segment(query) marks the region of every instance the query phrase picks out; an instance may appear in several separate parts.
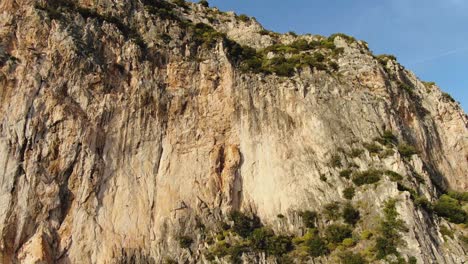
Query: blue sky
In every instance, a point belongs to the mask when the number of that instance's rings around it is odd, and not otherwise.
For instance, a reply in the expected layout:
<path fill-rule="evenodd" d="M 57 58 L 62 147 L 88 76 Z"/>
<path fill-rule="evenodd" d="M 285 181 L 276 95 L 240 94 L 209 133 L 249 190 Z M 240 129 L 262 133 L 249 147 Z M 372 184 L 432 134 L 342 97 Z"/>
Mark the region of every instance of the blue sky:
<path fill-rule="evenodd" d="M 209 0 L 211 6 L 215 6 L 224 11 L 234 11 L 239 14 L 243 13 L 256 18 L 267 29 L 279 32 L 294 31 L 301 34 L 306 33 L 328 35 L 338 32 L 345 33 L 368 42 L 371 49 L 376 54 L 388 53 L 396 55 L 400 63 L 417 74 L 422 80 L 435 82 L 445 91 L 451 94 L 455 99 L 461 103 L 466 113 L 468 109 L 468 0 L 337 0 Z"/>

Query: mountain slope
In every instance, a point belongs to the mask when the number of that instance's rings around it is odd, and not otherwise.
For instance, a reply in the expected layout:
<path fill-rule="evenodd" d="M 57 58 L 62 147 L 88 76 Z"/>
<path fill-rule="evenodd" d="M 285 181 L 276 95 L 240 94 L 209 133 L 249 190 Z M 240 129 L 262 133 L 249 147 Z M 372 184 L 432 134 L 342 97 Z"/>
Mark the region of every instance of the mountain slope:
<path fill-rule="evenodd" d="M 363 42 L 341 34 L 329 37 L 282 35 L 266 31 L 253 19 L 186 2 L 101 0 L 61 1 L 6 0 L 0 3 L 0 169 L 0 256 L 5 263 L 206 263 L 218 261 L 229 263 L 242 260 L 246 263 L 336 263 L 343 259 L 357 259 L 384 263 L 401 258 L 411 263 L 466 263 L 467 239 L 466 192 L 468 188 L 468 119 L 457 103 L 432 83 L 424 83 L 390 56 L 374 56 Z"/>

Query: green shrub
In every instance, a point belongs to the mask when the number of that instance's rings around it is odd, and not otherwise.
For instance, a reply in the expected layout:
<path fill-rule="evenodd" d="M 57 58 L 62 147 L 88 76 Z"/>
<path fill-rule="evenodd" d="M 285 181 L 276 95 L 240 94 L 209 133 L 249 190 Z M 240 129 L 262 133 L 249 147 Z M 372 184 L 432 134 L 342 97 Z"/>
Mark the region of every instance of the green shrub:
<path fill-rule="evenodd" d="M 396 61 L 397 59 L 394 55 L 384 54 L 376 56 L 376 58 L 379 62 L 381 64 L 385 66 L 386 66 L 389 60 Z"/>
<path fill-rule="evenodd" d="M 361 186 L 367 184 L 371 184 L 379 182 L 381 178 L 382 172 L 378 170 L 372 169 L 369 170 L 361 172 L 355 172 L 352 180 L 356 185 Z"/>
<path fill-rule="evenodd" d="M 388 170 L 384 172 L 386 173 L 385 174 L 389 176 L 390 180 L 394 182 L 398 182 L 403 180 L 403 176 L 398 173 L 397 173 L 393 171 Z"/>
<path fill-rule="evenodd" d="M 437 84 L 434 82 L 428 82 L 422 81 L 422 82 L 425 86 L 429 88 L 434 86 Z"/>
<path fill-rule="evenodd" d="M 308 41 L 304 39 L 298 39 L 300 40 L 295 40 L 294 42 L 290 44 L 291 47 L 299 51 L 304 51 L 309 50 L 311 49 Z"/>
<path fill-rule="evenodd" d="M 390 199 L 385 202 L 383 211 L 384 215 L 383 219 L 380 221 L 378 230 L 379 234 L 376 240 L 376 243 L 374 249 L 376 251 L 376 255 L 377 259 L 382 259 L 391 254 L 398 254 L 397 250 L 397 246 L 402 243 L 402 239 L 399 232 L 404 231 L 408 231 L 403 221 L 399 219 L 399 215 L 396 209 L 396 199 Z"/>
<path fill-rule="evenodd" d="M 234 222 L 233 223 L 232 230 L 236 233 L 242 237 L 246 238 L 247 237 L 257 228 L 261 227 L 262 226 L 260 220 L 257 216 L 249 217 L 242 213 L 237 211 L 235 211 L 230 214 L 229 219 Z"/>
<path fill-rule="evenodd" d="M 468 192 L 462 192 L 450 191 L 446 194 L 452 198 L 462 202 L 468 202 Z"/>
<path fill-rule="evenodd" d="M 315 236 L 311 238 L 306 240 L 303 244 L 306 248 L 309 255 L 313 257 L 317 257 L 325 255 L 329 252 L 325 242 L 323 239 L 317 236 Z"/>
<path fill-rule="evenodd" d="M 344 178 L 349 179 L 353 171 L 354 170 L 348 169 L 344 169 L 346 170 L 342 170 L 339 175 Z"/>
<path fill-rule="evenodd" d="M 354 37 L 346 35 L 347 34 L 341 33 L 334 33 L 336 34 L 332 34 L 328 39 L 332 41 L 334 41 L 336 37 L 340 37 L 344 39 L 347 43 L 351 43 L 356 42 L 356 39 Z"/>
<path fill-rule="evenodd" d="M 448 221 L 459 224 L 459 223 L 463 223 L 468 220 L 468 216 L 467 214 L 462 208 L 459 202 L 455 199 L 454 199 L 447 195 L 442 195 L 436 203 L 434 207 L 434 211 L 440 216 L 446 218 Z"/>
<path fill-rule="evenodd" d="M 186 0 L 173 0 L 173 3 L 177 5 L 178 6 L 185 8 L 186 8 L 188 7 L 186 2 L 184 1 Z"/>
<path fill-rule="evenodd" d="M 414 94 L 414 87 L 411 86 L 407 84 L 403 83 L 399 83 L 399 89 L 401 89 L 407 91 L 410 95 Z"/>
<path fill-rule="evenodd" d="M 246 16 L 248 15 L 242 14 L 236 17 L 238 18 L 238 19 L 243 22 L 247 22 L 250 21 L 250 17 Z"/>
<path fill-rule="evenodd" d="M 468 246 L 468 235 L 462 235 L 459 237 L 462 242 L 466 245 Z"/>
<path fill-rule="evenodd" d="M 454 103 L 456 102 L 454 98 L 449 94 L 445 92 L 442 93 L 442 98 L 446 101 L 452 102 Z"/>
<path fill-rule="evenodd" d="M 329 63 L 330 68 L 334 71 L 338 71 L 339 69 L 339 65 L 335 62 L 332 61 L 330 62 Z"/>
<path fill-rule="evenodd" d="M 360 236 L 362 238 L 360 239 L 366 240 L 370 239 L 374 235 L 372 231 L 370 230 L 363 230 Z"/>
<path fill-rule="evenodd" d="M 350 155 L 353 159 L 354 158 L 358 157 L 364 153 L 364 150 L 360 149 L 353 148 L 351 151 Z"/>
<path fill-rule="evenodd" d="M 276 236 L 272 230 L 264 227 L 258 228 L 254 230 L 250 238 L 251 243 L 250 244 L 253 248 L 260 251 L 265 252 L 269 255 L 280 256 L 287 253 L 293 249 L 292 242 L 290 237 L 282 236 Z"/>
<path fill-rule="evenodd" d="M 350 247 L 354 246 L 356 243 L 356 241 L 352 238 L 346 238 L 342 241 L 342 245 L 349 248 Z"/>
<path fill-rule="evenodd" d="M 206 0 L 200 0 L 198 3 L 203 6 L 205 7 L 209 7 L 209 2 Z"/>
<path fill-rule="evenodd" d="M 446 227 L 447 226 L 443 225 L 440 228 L 440 232 L 443 236 L 447 236 L 453 239 L 454 237 L 454 232 Z"/>
<path fill-rule="evenodd" d="M 324 207 L 323 213 L 327 219 L 332 220 L 336 220 L 338 219 L 340 215 L 340 211 L 339 210 L 340 208 L 339 203 L 335 202 L 327 204 Z"/>
<path fill-rule="evenodd" d="M 294 37 L 297 37 L 297 33 L 293 31 L 289 31 L 288 34 Z"/>
<path fill-rule="evenodd" d="M 193 243 L 193 239 L 191 237 L 187 236 L 179 236 L 181 237 L 177 237 L 179 238 L 177 239 L 181 248 L 190 248 L 191 244 Z"/>
<path fill-rule="evenodd" d="M 360 215 L 359 211 L 354 208 L 350 203 L 348 203 L 343 207 L 342 211 L 342 215 L 344 222 L 351 225 L 355 225 L 359 220 L 360 219 Z"/>
<path fill-rule="evenodd" d="M 398 141 L 397 137 L 390 131 L 386 130 L 381 137 L 376 139 L 380 144 L 385 145 L 391 145 L 397 143 Z"/>
<path fill-rule="evenodd" d="M 408 258 L 408 264 L 417 264 L 417 260 L 416 257 L 412 256 Z"/>
<path fill-rule="evenodd" d="M 403 143 L 398 145 L 398 150 L 402 157 L 406 158 L 410 158 L 413 155 L 415 155 L 419 153 L 416 148 L 412 146 L 405 143 Z"/>
<path fill-rule="evenodd" d="M 206 24 L 202 23 L 198 23 L 191 27 L 194 34 L 194 38 L 195 42 L 199 45 L 203 45 L 208 48 L 210 48 L 214 46 L 218 40 L 222 39 L 226 36 L 225 35 L 217 31 L 210 26 Z"/>
<path fill-rule="evenodd" d="M 352 200 L 355 195 L 355 188 L 353 187 L 346 187 L 348 188 L 344 189 L 343 194 L 344 198 L 350 200 Z"/>
<path fill-rule="evenodd" d="M 330 166 L 335 167 L 341 167 L 342 165 L 341 161 L 341 157 L 337 154 L 333 154 L 335 155 L 332 155 L 329 162 Z"/>
<path fill-rule="evenodd" d="M 366 264 L 368 263 L 366 259 L 361 255 L 359 253 L 355 253 L 347 251 L 339 255 L 341 262 L 341 264 Z"/>
<path fill-rule="evenodd" d="M 370 152 L 368 153 L 374 154 L 378 154 L 382 149 L 382 148 L 374 143 L 365 143 L 363 144 L 364 148 L 365 148 Z"/>
<path fill-rule="evenodd" d="M 327 241 L 337 244 L 342 242 L 345 238 L 350 238 L 352 235 L 352 229 L 347 226 L 339 224 L 333 224 L 329 226 L 328 226 L 325 231 L 325 237 Z"/>
<path fill-rule="evenodd" d="M 414 204 L 418 207 L 420 207 L 429 212 L 431 212 L 433 211 L 433 207 L 430 201 L 428 201 L 425 197 L 421 196 L 414 198 Z"/>
<path fill-rule="evenodd" d="M 299 214 L 302 219 L 303 222 L 305 227 L 310 228 L 314 228 L 315 226 L 315 222 L 317 218 L 317 213 L 313 211 L 307 211 L 309 210 L 305 211 L 304 211 Z"/>

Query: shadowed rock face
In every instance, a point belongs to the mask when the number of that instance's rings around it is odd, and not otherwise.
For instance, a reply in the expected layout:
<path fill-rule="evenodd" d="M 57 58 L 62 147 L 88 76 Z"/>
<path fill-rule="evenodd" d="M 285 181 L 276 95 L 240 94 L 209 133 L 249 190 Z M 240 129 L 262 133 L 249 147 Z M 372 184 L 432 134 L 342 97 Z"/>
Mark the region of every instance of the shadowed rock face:
<path fill-rule="evenodd" d="M 298 39 L 317 40 L 321 37 L 266 34 L 255 20 L 242 21 L 234 15 L 187 3 L 185 7 L 171 6 L 168 13 L 158 1 L 82 0 L 72 4 L 67 1 L 5 1 L 0 2 L 0 256 L 2 263 L 161 263 L 168 260 L 186 263 L 208 263 L 205 253 L 209 250 L 208 238 L 232 210 L 257 214 L 263 223 L 281 234 L 301 234 L 304 229 L 297 211 L 320 209 L 333 201 L 344 202 L 342 191 L 353 183 L 339 174 L 347 167 L 359 172 L 374 169 L 395 171 L 404 176 L 403 183 L 431 202 L 444 190 L 468 191 L 468 120 L 458 104 L 449 100 L 437 86 L 425 84 L 394 60 L 378 61 L 362 42 L 336 37 L 332 43 L 343 52 L 331 59 L 340 67 L 333 71 L 314 70 L 310 67 L 297 67 L 290 77 L 245 71 L 228 50 L 230 44 L 217 38 L 209 45 L 197 42 L 192 25 L 203 21 L 236 42 L 261 50 L 275 43 L 289 44 Z M 447 225 L 459 234 L 467 233 L 416 206 L 408 193 L 385 175 L 376 185 L 356 186 L 356 194 L 352 201 L 362 213 L 356 232 L 373 227 L 387 198 L 398 198 L 397 209 L 409 232 L 402 233 L 404 243 L 398 250 L 404 256 L 415 256 L 420 263 L 464 263 L 467 250 L 459 239 L 450 239 L 439 234 L 441 225 Z M 252 253 L 243 255 L 244 262 L 275 263 L 273 256 Z M 389 130 L 397 137 L 392 144 L 374 143 Z M 417 149 L 418 154 L 406 157 L 401 147 L 404 143 Z M 192 237 L 190 247 L 181 247 L 180 236 Z M 334 263 L 332 255 L 316 259 L 316 263 Z M 375 153 L 365 148 L 372 143 L 383 149 Z M 352 155 L 353 149 L 362 149 L 361 155 Z"/>

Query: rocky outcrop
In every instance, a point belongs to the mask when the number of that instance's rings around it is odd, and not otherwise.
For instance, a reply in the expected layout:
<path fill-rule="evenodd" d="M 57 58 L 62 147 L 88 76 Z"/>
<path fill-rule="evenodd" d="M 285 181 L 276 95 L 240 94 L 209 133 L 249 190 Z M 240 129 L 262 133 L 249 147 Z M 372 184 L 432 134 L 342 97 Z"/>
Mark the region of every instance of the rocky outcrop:
<path fill-rule="evenodd" d="M 377 183 L 355 187 L 356 193 L 350 202 L 360 210 L 361 219 L 354 229 L 355 234 L 375 229 L 387 199 L 398 198 L 397 211 L 407 227 L 397 251 L 404 257 L 414 256 L 419 263 L 465 263 L 467 248 L 460 239 L 467 231 L 416 205 L 413 190 L 432 203 L 446 190 L 468 191 L 468 119 L 457 103 L 453 102 L 435 85 L 424 83 L 391 58 L 376 58 L 363 42 L 350 40 L 343 36 L 332 38 L 333 45 L 342 52 L 335 56 L 323 51 L 334 70 L 301 65 L 290 75 L 250 71 L 233 55 L 234 42 L 260 50 L 275 44 L 288 45 L 300 39 L 311 41 L 324 40 L 319 36 L 297 36 L 268 33 L 255 21 L 190 3 L 176 5 L 161 1 L 47 1 L 7 0 L 0 3 L 0 256 L 2 263 L 159 263 L 174 261 L 182 263 L 208 263 L 212 247 L 211 236 L 223 230 L 230 212 L 239 211 L 257 215 L 262 223 L 279 233 L 300 236 L 305 232 L 299 211 L 321 211 L 324 205 L 334 202 L 347 203 L 342 192 L 354 182 L 340 175 L 346 168 L 356 173 L 371 170 L 392 171 L 404 176 L 395 182 L 385 173 Z M 251 251 L 241 256 L 246 263 L 276 263 L 274 256 Z M 326 256 L 304 260 L 313 263 L 335 263 L 339 248 Z M 351 251 L 364 253 L 374 242 L 361 240 Z M 389 131 L 396 137 L 391 143 L 379 141 Z M 440 234 L 442 225 L 456 234 L 451 238 Z M 334 222 L 320 217 L 316 226 L 325 227 Z M 200 33 L 196 23 L 204 23 L 213 28 Z M 417 150 L 417 156 L 402 150 L 403 146 Z M 267 54 L 274 59 L 275 51 Z"/>

